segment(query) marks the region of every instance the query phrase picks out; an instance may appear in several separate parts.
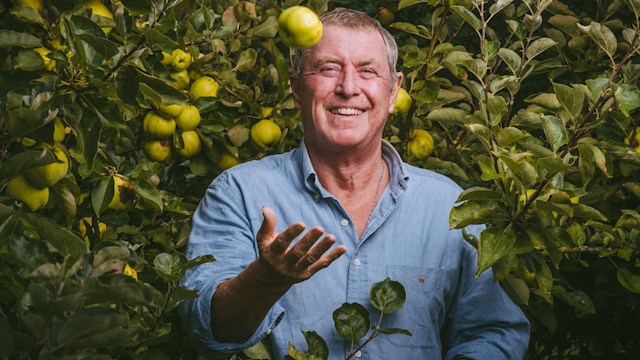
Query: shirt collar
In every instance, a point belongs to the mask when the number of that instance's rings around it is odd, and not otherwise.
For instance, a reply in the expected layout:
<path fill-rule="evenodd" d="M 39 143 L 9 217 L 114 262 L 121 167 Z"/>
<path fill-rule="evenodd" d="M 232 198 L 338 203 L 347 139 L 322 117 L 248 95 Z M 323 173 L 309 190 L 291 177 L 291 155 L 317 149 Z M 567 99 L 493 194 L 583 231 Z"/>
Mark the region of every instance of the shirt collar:
<path fill-rule="evenodd" d="M 407 183 L 410 177 L 408 172 L 405 167 L 400 155 L 392 145 L 383 139 L 382 142 L 382 155 L 389 167 L 390 171 L 390 176 L 389 189 L 394 200 L 404 192 L 407 188 Z M 305 187 L 314 194 L 316 201 L 321 197 L 332 197 L 332 195 L 325 190 L 320 183 L 316 172 L 311 162 L 309 154 L 303 138 L 296 154 L 298 163 L 305 183 Z"/>

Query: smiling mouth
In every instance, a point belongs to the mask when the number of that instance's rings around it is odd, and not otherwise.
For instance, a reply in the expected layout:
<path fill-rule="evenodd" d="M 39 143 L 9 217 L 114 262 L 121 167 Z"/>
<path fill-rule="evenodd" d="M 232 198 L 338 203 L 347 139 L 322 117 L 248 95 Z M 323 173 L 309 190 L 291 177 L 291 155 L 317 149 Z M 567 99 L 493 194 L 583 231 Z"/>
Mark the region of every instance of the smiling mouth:
<path fill-rule="evenodd" d="M 359 109 L 353 108 L 336 108 L 331 110 L 331 113 L 334 114 L 340 115 L 355 116 L 364 113 L 364 111 Z"/>

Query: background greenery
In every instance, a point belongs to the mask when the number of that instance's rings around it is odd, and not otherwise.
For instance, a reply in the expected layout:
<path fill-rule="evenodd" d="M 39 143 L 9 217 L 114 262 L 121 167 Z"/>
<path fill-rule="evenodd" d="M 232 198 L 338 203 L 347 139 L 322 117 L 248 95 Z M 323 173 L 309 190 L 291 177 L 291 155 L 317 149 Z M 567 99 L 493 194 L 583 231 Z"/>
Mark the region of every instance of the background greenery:
<path fill-rule="evenodd" d="M 114 18 L 93 15 L 76 0 L 45 0 L 42 12 L 12 0 L 0 2 L 0 355 L 9 359 L 36 358 L 196 358 L 175 311 L 176 303 L 197 294 L 176 285 L 186 269 L 213 258 L 200 258 L 188 263 L 183 255 L 190 226 L 190 217 L 209 182 L 230 164 L 228 154 L 245 161 L 288 150 L 300 143 L 300 119 L 288 92 L 289 49 L 277 38 L 277 15 L 285 8 L 301 3 L 320 13 L 337 6 L 359 9 L 379 18 L 398 40 L 405 85 L 414 102 L 409 112 L 390 117 L 385 137 L 396 146 L 407 162 L 445 174 L 467 189 L 449 218 L 454 229 L 478 222 L 488 226 L 479 239 L 467 239 L 479 248 L 481 270 L 493 265 L 496 276 L 533 323 L 530 359 L 632 359 L 640 355 L 640 295 L 640 207 L 639 66 L 640 0 L 496 0 L 327 1 L 103 0 Z M 197 130 L 203 150 L 190 160 L 175 154 L 163 162 L 147 160 L 142 146 L 149 137 L 143 130 L 143 117 L 160 104 L 190 102 L 197 106 L 203 118 Z M 35 212 L 6 194 L 7 181 L 33 167 L 54 162 L 51 151 L 33 146 L 34 142 L 54 143 L 54 136 L 69 156 L 71 166 L 64 178 L 49 188 L 48 204 Z M 188 67 L 191 80 L 206 74 L 221 83 L 218 96 L 191 101 L 171 75 L 176 70 L 162 63 L 162 54 L 180 48 L 197 59 Z M 276 108 L 269 116 L 283 131 L 278 145 L 259 151 L 249 140 L 250 127 L 264 117 L 262 107 Z M 435 149 L 429 157 L 419 160 L 406 150 L 412 129 L 426 129 L 434 137 Z M 110 209 L 115 174 L 125 175 L 132 185 L 133 203 L 123 211 Z M 56 117 L 68 130 L 66 136 L 54 135 Z M 183 147 L 179 130 L 169 139 L 175 150 Z M 43 59 L 33 48 L 50 49 L 49 59 Z M 86 227 L 86 242 L 80 231 L 81 222 Z"/>

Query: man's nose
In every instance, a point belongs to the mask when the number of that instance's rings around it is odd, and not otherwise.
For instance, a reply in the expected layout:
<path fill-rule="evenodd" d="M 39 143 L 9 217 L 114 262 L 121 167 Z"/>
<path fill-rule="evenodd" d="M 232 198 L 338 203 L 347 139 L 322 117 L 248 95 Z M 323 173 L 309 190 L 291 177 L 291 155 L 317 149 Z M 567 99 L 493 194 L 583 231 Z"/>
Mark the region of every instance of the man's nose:
<path fill-rule="evenodd" d="M 348 97 L 359 95 L 361 90 L 360 88 L 359 79 L 357 75 L 357 71 L 354 69 L 349 67 L 345 67 L 342 71 L 336 88 L 336 93 Z"/>

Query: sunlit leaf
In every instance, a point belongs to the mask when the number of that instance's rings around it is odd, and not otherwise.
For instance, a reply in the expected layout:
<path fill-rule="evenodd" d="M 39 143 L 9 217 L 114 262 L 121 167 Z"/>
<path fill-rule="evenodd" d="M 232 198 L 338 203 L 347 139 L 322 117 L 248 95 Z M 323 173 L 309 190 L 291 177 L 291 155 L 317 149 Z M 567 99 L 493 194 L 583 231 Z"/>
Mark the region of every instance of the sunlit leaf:
<path fill-rule="evenodd" d="M 574 119 L 579 118 L 578 117 L 582 111 L 584 100 L 584 94 L 578 90 L 572 87 L 563 84 L 553 83 L 554 92 L 555 92 L 558 100 L 562 106 L 571 116 Z"/>
<path fill-rule="evenodd" d="M 475 30 L 478 30 L 482 28 L 482 23 L 475 14 L 466 8 L 458 5 L 453 5 L 455 6 L 451 6 L 451 10 L 459 16 Z"/>
<path fill-rule="evenodd" d="M 539 38 L 532 42 L 528 48 L 527 47 L 526 55 L 529 60 L 533 59 L 543 52 L 558 44 L 553 40 L 549 38 Z"/>
<path fill-rule="evenodd" d="M 151 206 L 154 210 L 159 212 L 163 211 L 163 207 L 162 198 L 160 192 L 152 185 L 146 181 L 142 179 L 138 178 L 131 178 L 130 181 L 136 193 L 147 205 Z"/>
<path fill-rule="evenodd" d="M 480 235 L 480 240 L 478 250 L 478 265 L 477 276 L 493 265 L 494 263 L 507 254 L 507 253 L 515 243 L 516 239 L 514 232 L 510 229 L 494 228 L 496 227 L 484 229 Z"/>
<path fill-rule="evenodd" d="M 451 228 L 462 228 L 472 224 L 483 224 L 488 221 L 496 219 L 496 212 L 498 209 L 495 203 L 491 202 L 475 200 L 477 201 L 467 201 L 460 205 L 453 207 L 449 215 L 449 224 Z"/>
<path fill-rule="evenodd" d="M 279 29 L 277 19 L 275 16 L 269 16 L 264 22 L 247 31 L 247 36 L 254 36 L 272 38 L 277 34 Z"/>
<path fill-rule="evenodd" d="M 584 32 L 607 54 L 611 57 L 615 54 L 617 47 L 617 40 L 615 34 L 606 26 L 598 22 L 594 21 L 587 25 L 577 24 L 577 27 Z"/>
<path fill-rule="evenodd" d="M 466 113 L 462 110 L 455 108 L 439 108 L 433 110 L 426 115 L 428 120 L 440 122 L 444 124 L 454 124 L 463 125 L 466 123 L 465 119 Z"/>
<path fill-rule="evenodd" d="M 567 130 L 563 122 L 558 118 L 554 116 L 544 115 L 540 117 L 543 129 L 548 142 L 552 147 L 554 151 L 557 151 L 560 147 L 564 145 L 568 142 L 569 138 Z"/>
<path fill-rule="evenodd" d="M 519 54 L 512 50 L 507 48 L 501 48 L 498 53 L 498 55 L 507 65 L 511 71 L 514 75 L 518 75 L 520 73 L 522 60 Z"/>
<path fill-rule="evenodd" d="M 640 106 L 640 90 L 637 86 L 625 84 L 621 84 L 621 86 L 616 89 L 615 93 L 615 97 L 618 103 L 619 108 L 625 116 L 629 117 L 631 112 L 632 111 Z"/>

